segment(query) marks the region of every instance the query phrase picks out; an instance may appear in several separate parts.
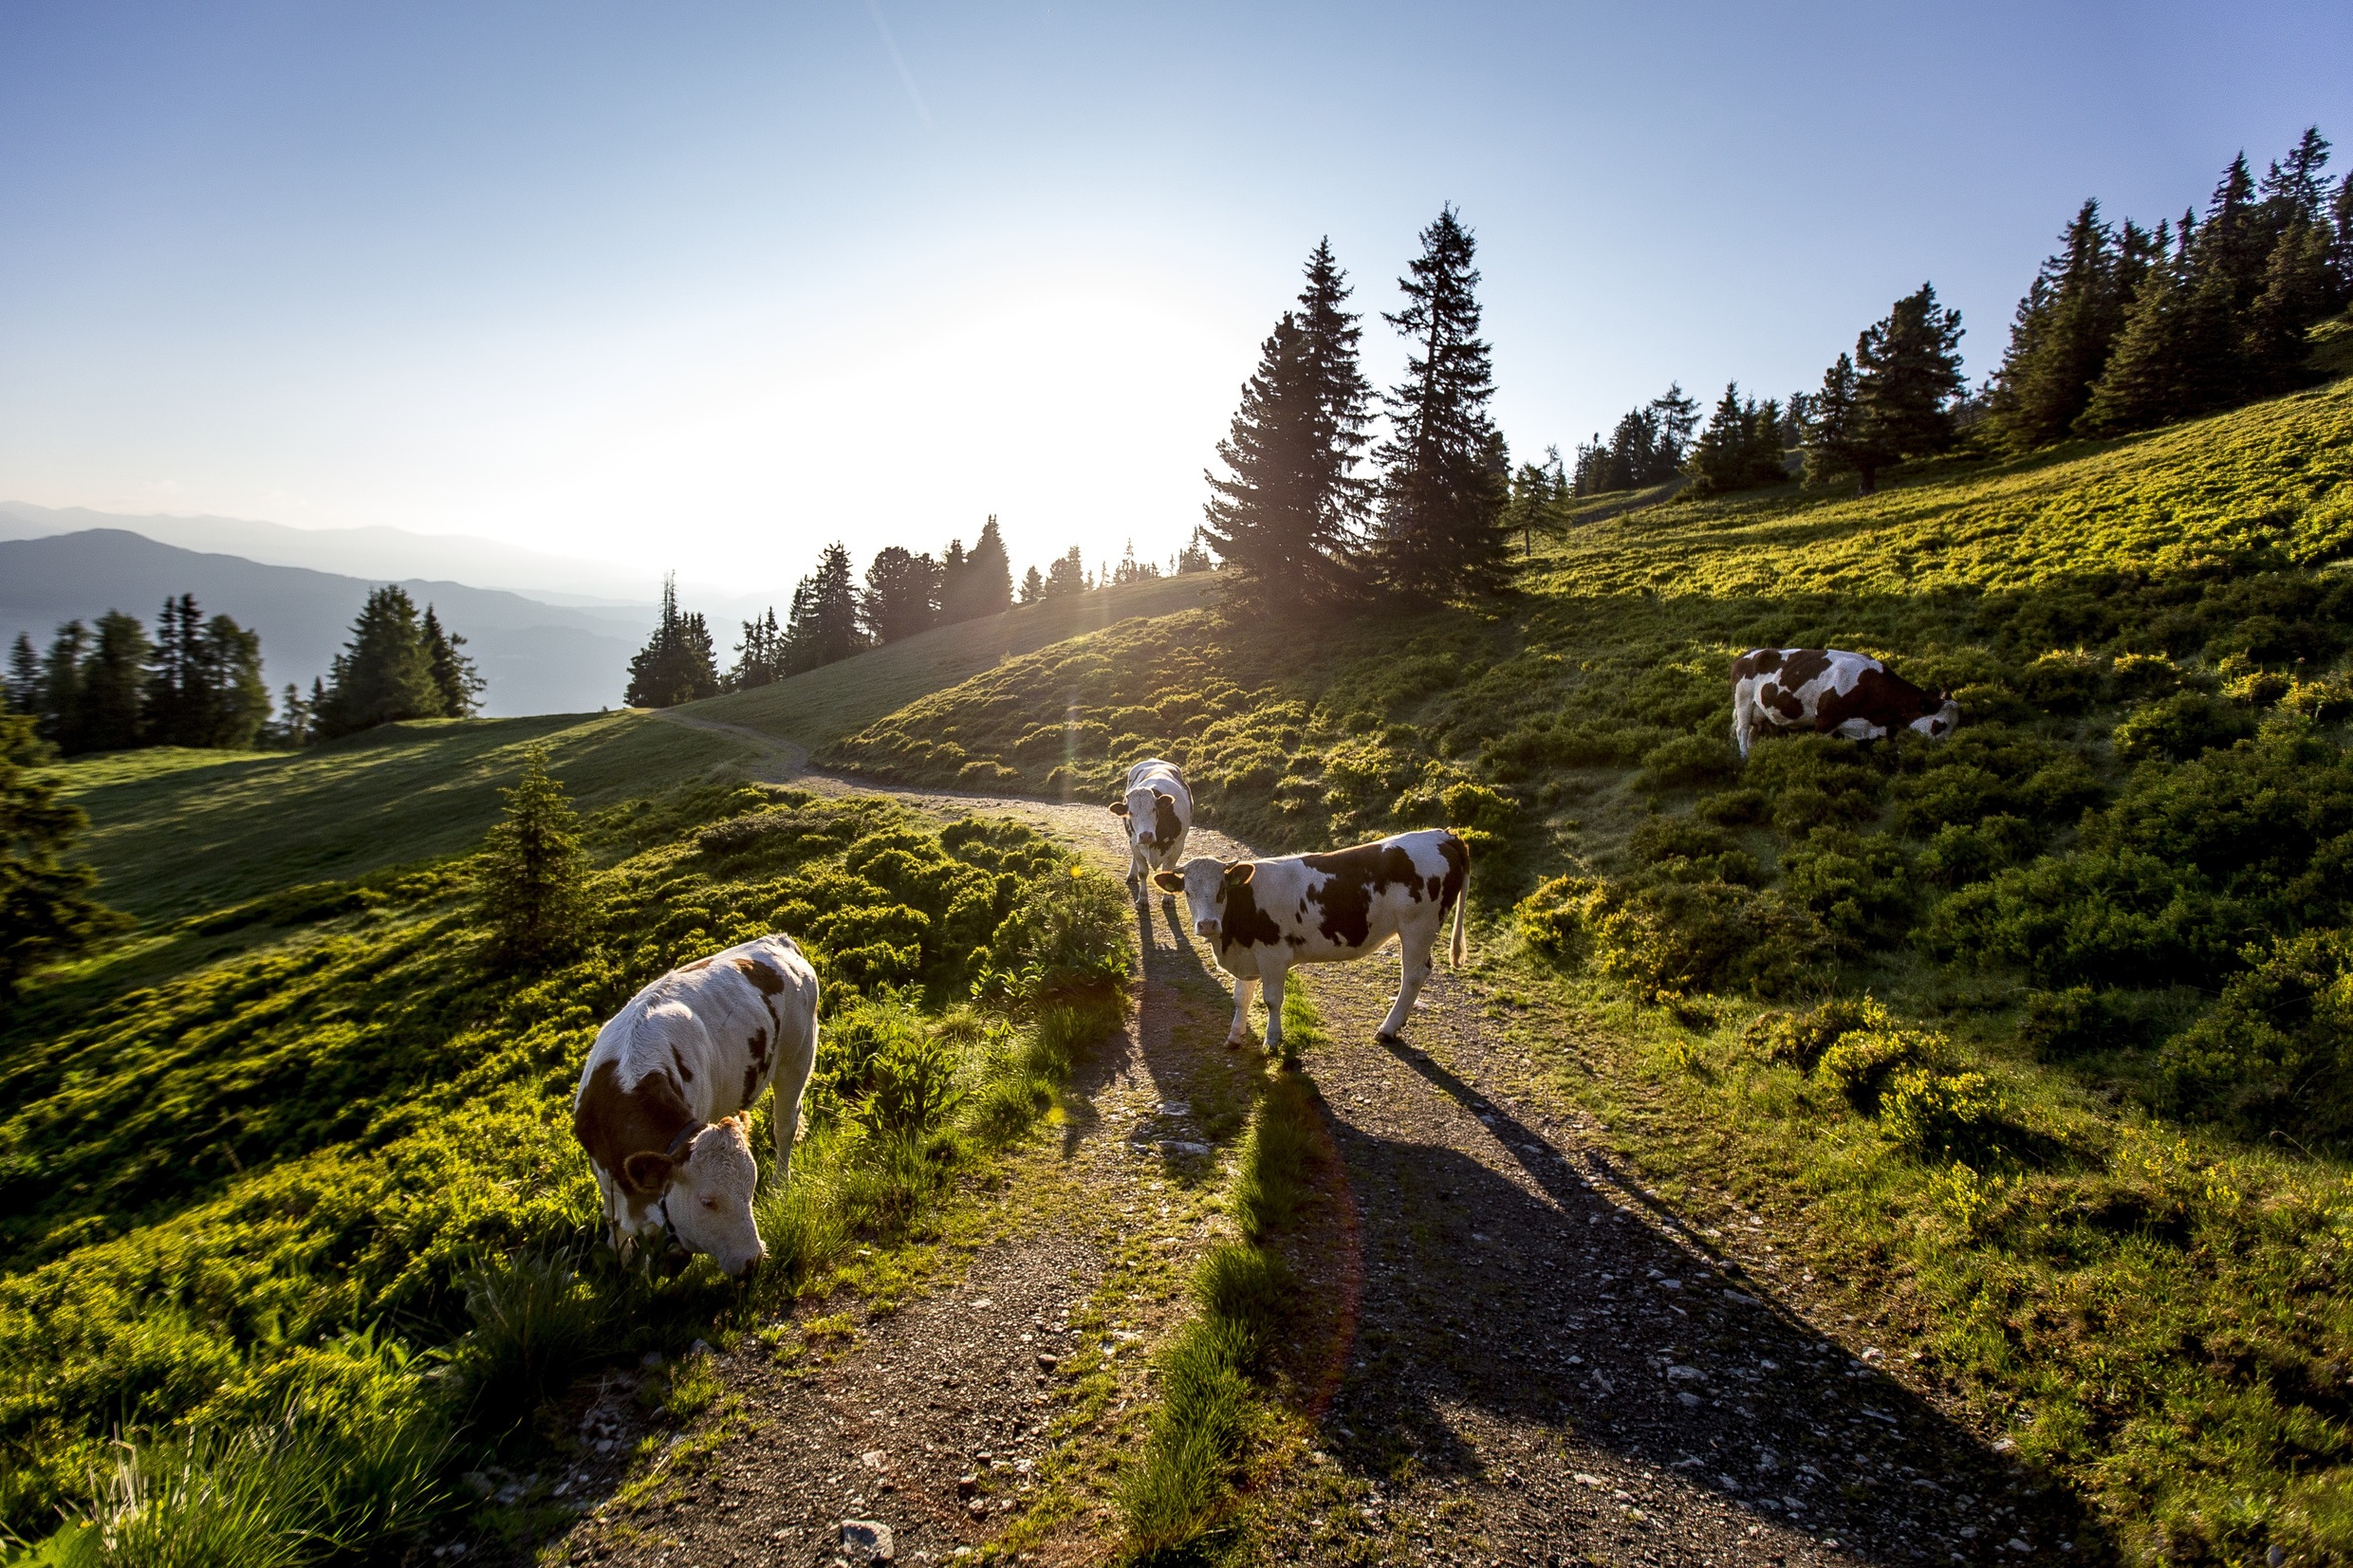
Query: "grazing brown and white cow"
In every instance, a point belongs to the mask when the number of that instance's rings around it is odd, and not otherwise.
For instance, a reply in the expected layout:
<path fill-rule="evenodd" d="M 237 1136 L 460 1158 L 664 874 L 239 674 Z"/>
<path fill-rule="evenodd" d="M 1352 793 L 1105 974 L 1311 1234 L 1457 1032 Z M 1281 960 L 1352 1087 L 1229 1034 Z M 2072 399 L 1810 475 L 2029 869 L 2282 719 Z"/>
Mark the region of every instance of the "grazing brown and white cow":
<path fill-rule="evenodd" d="M 1451 962 L 1459 967 L 1465 956 L 1463 906 L 1470 868 L 1468 846 L 1451 831 L 1429 828 L 1334 852 L 1231 862 L 1201 857 L 1153 878 L 1164 891 L 1182 892 L 1197 932 L 1211 941 L 1220 965 L 1235 977 L 1235 1006 L 1228 1047 L 1247 1042 L 1251 994 L 1263 984 L 1268 1010 L 1267 1047 L 1280 1050 L 1282 1001 L 1286 974 L 1294 965 L 1344 961 L 1371 955 L 1395 935 L 1401 950 L 1400 990 L 1378 1035 L 1395 1041 L 1433 967 L 1435 945 L 1448 912 L 1454 913 Z"/>
<path fill-rule="evenodd" d="M 1110 806 L 1112 813 L 1123 819 L 1131 848 L 1131 868 L 1126 881 L 1131 892 L 1141 893 L 1142 880 L 1159 872 L 1173 872 L 1179 866 L 1191 819 L 1191 794 L 1177 766 L 1155 757 L 1136 764 L 1128 772 L 1123 799 Z"/>
<path fill-rule="evenodd" d="M 1961 720 L 1960 706 L 1943 692 L 1932 694 L 1893 675 L 1878 658 L 1841 650 L 1764 648 L 1745 652 L 1732 665 L 1733 705 L 1732 736 L 1744 760 L 1756 737 L 1770 730 L 1799 729 L 1860 740 L 1878 740 L 1901 728 L 1936 739 L 1951 732 Z"/>
<path fill-rule="evenodd" d="M 646 986 L 601 1029 L 584 1064 L 575 1102 L 575 1133 L 590 1158 L 602 1196 L 609 1238 L 625 1263 L 640 1242 L 667 1238 L 687 1251 L 710 1253 L 730 1276 L 745 1275 L 766 1256 L 751 1211 L 757 1171 L 748 1134 L 750 1108 L 771 1084 L 778 1182 L 788 1178 L 791 1146 L 817 1044 L 818 980 L 791 938 L 771 933 L 680 967 Z"/>

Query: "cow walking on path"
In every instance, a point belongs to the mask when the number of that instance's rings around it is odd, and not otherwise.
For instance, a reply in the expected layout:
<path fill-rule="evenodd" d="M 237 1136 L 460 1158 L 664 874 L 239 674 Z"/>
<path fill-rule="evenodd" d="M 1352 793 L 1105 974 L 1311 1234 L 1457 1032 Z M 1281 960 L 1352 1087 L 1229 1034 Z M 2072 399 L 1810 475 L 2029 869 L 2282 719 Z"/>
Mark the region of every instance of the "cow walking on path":
<path fill-rule="evenodd" d="M 669 1240 L 688 1251 L 710 1253 L 729 1276 L 745 1275 L 767 1255 L 751 1213 L 757 1173 L 749 1137 L 750 1109 L 772 1084 L 775 1161 L 779 1185 L 788 1179 L 791 1148 L 817 1044 L 818 980 L 792 939 L 771 933 L 681 967 L 647 985 L 601 1029 L 583 1069 L 575 1104 L 575 1134 L 587 1153 L 600 1188 L 610 1240 L 625 1263 L 639 1244 Z"/>
<path fill-rule="evenodd" d="M 1144 879 L 1178 868 L 1191 824 L 1191 796 L 1180 770 L 1171 763 L 1154 757 L 1136 764 L 1128 772 L 1124 795 L 1108 809 L 1123 821 L 1132 854 L 1127 887 L 1140 897 Z"/>
<path fill-rule="evenodd" d="M 1231 862 L 1201 857 L 1152 878 L 1162 890 L 1182 893 L 1197 932 L 1211 941 L 1221 967 L 1235 977 L 1235 1008 L 1227 1044 L 1231 1049 L 1248 1042 L 1251 1000 L 1259 987 L 1266 987 L 1268 1050 L 1282 1051 L 1282 1000 L 1287 973 L 1295 965 L 1348 961 L 1376 953 L 1392 936 L 1398 938 L 1402 961 L 1399 993 L 1377 1036 L 1384 1042 L 1396 1040 L 1433 968 L 1436 940 L 1450 912 L 1454 917 L 1450 962 L 1458 967 L 1465 961 L 1464 910 L 1470 868 L 1468 846 L 1451 831 L 1429 828 L 1334 852 Z"/>
<path fill-rule="evenodd" d="M 1757 736 L 1780 730 L 1806 730 L 1862 741 L 1882 739 L 1900 728 L 1936 739 L 1951 732 L 1961 720 L 1960 706 L 1942 692 L 1933 694 L 1892 674 L 1880 659 L 1843 650 L 1759 648 L 1743 653 L 1732 664 L 1732 737 L 1744 760 Z"/>

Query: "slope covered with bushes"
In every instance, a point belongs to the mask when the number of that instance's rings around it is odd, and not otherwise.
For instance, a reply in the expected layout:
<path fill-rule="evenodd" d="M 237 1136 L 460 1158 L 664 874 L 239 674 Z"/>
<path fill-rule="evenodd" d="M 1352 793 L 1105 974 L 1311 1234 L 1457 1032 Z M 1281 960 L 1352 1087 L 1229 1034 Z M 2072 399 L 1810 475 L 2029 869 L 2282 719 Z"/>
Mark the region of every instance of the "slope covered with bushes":
<path fill-rule="evenodd" d="M 513 976 L 490 964 L 466 858 L 447 858 L 205 911 L 35 989 L 0 1036 L 0 1525 L 37 1536 L 65 1509 L 99 1522 L 104 1561 L 141 1561 L 139 1530 L 168 1526 L 181 1552 L 213 1529 L 234 1535 L 239 1563 L 382 1555 L 450 1504 L 454 1473 L 517 1438 L 514 1428 L 582 1362 L 687 1339 L 717 1315 L 756 1312 L 815 1284 L 854 1242 L 909 1236 L 965 1161 L 1024 1129 L 1047 1104 L 1074 1047 L 1117 1022 L 1131 937 L 1120 890 L 1025 827 L 975 819 L 938 829 L 885 802 L 710 784 L 614 802 L 588 819 L 593 858 L 578 955 L 548 973 Z M 672 1282 L 622 1278 L 595 1245 L 596 1190 L 569 1131 L 570 1094 L 595 1029 L 640 985 L 681 961 L 773 929 L 798 934 L 822 972 L 828 1018 L 793 1188 L 761 1200 L 773 1264 L 741 1298 L 698 1265 Z M 199 940 L 208 925 L 240 934 L 225 957 Z"/>
<path fill-rule="evenodd" d="M 1882 1282 L 1952 1389 L 2094 1498 L 2125 1541 L 2196 1559 L 2264 1545 L 2352 1554 L 2345 1365 L 2353 1361 L 2353 1038 L 2344 1008 L 2352 861 L 2353 383 L 2140 437 L 2006 462 L 1951 461 L 1901 475 L 1868 499 L 1796 490 L 1660 504 L 1597 520 L 1539 549 L 1512 598 L 1303 627 L 1204 613 L 1117 629 L 1010 662 L 838 743 L 831 760 L 890 778 L 1109 797 L 1118 768 L 1156 751 L 1187 766 L 1202 818 L 1272 849 L 1315 847 L 1445 821 L 1475 834 L 1474 895 L 1526 935 L 1516 968 L 1529 1030 L 1579 1094 L 1636 1128 L 1624 1150 L 1661 1180 L 1804 1202 L 1825 1274 Z M 1854 647 L 1964 704 L 1964 728 L 1944 743 L 1768 738 L 1744 766 L 1728 743 L 1730 660 L 1749 645 Z"/>

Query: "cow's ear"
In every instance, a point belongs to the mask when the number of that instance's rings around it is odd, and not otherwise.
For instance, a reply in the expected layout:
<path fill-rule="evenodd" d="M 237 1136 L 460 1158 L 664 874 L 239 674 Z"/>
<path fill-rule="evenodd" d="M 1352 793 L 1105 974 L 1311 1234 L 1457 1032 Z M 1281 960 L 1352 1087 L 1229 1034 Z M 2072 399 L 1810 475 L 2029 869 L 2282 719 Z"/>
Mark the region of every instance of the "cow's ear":
<path fill-rule="evenodd" d="M 1168 893 L 1181 893 L 1184 889 L 1185 884 L 1183 876 L 1176 873 L 1161 871 L 1154 873 L 1152 879 L 1154 885 Z"/>
<path fill-rule="evenodd" d="M 1224 874 L 1225 882 L 1230 886 L 1241 886 L 1249 883 L 1254 874 L 1254 862 L 1243 861 L 1227 865 Z"/>
<path fill-rule="evenodd" d="M 1129 815 L 1129 809 L 1124 800 L 1112 803 L 1109 807 L 1110 812 L 1117 816 L 1125 817 Z"/>
<path fill-rule="evenodd" d="M 675 1170 L 675 1162 L 668 1156 L 659 1153 L 640 1152 L 630 1155 L 623 1161 L 622 1175 L 627 1185 L 635 1191 L 649 1196 L 658 1193 L 664 1189 Z"/>

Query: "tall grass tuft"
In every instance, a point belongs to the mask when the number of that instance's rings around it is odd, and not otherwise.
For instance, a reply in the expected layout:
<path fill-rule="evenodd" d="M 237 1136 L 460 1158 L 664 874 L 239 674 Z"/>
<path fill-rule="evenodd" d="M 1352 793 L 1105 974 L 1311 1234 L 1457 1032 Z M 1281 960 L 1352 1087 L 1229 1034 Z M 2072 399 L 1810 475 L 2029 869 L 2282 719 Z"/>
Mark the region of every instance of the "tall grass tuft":
<path fill-rule="evenodd" d="M 607 1317 L 606 1300 L 580 1272 L 577 1257 L 566 1249 L 520 1252 L 485 1261 L 461 1282 L 473 1327 L 454 1356 L 475 1420 L 494 1429 L 510 1429 L 528 1416 L 541 1401 L 559 1390 L 600 1348 Z"/>

